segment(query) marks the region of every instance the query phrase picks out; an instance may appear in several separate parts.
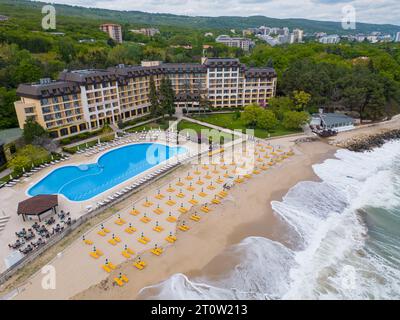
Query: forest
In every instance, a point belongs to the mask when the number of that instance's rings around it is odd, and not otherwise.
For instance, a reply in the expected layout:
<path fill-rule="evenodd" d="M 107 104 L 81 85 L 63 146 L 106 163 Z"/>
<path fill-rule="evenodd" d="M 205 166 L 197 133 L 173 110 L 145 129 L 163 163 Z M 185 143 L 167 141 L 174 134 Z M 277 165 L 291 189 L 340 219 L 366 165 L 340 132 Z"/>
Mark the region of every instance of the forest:
<path fill-rule="evenodd" d="M 343 43 L 336 45 L 327 45 L 311 43 L 273 47 L 260 43 L 248 54 L 237 48 L 230 48 L 214 42 L 214 38 L 204 36 L 204 29 L 158 25 L 161 33 L 153 37 L 145 37 L 128 31 L 144 25 L 122 22 L 124 43 L 119 46 L 99 30 L 99 24 L 108 21 L 88 18 L 83 20 L 74 16 L 57 16 L 57 30 L 43 31 L 40 27 L 41 15 L 40 11 L 26 10 L 25 15 L 21 10 L 6 21 L 0 21 L 0 129 L 16 127 L 17 123 L 13 102 L 17 99 L 15 92 L 18 84 L 36 81 L 44 77 L 57 78 L 60 71 L 67 69 L 94 68 L 105 68 L 118 64 L 138 64 L 143 60 L 161 60 L 167 62 L 199 62 L 203 52 L 203 45 L 207 44 L 213 46 L 206 51 L 207 56 L 222 57 L 236 57 L 248 65 L 258 67 L 265 66 L 274 67 L 278 74 L 278 96 L 291 96 L 296 91 L 304 91 L 312 96 L 307 110 L 312 113 L 322 106 L 328 110 L 344 110 L 364 119 L 379 120 L 400 112 L 400 45 L 392 43 L 380 44 L 358 43 Z M 207 29 L 217 35 L 221 32 L 217 29 Z M 191 44 L 192 50 L 178 47 Z M 79 41 L 90 39 L 94 41 Z"/>

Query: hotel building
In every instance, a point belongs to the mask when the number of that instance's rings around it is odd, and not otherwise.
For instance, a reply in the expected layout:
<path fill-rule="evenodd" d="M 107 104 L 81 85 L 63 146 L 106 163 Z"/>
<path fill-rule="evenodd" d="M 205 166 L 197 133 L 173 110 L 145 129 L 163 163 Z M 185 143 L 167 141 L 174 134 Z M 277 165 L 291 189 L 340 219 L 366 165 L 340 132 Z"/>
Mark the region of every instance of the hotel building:
<path fill-rule="evenodd" d="M 221 35 L 216 38 L 216 42 L 224 44 L 230 47 L 235 47 L 240 48 L 244 51 L 249 51 L 255 44 L 252 40 L 245 38 L 235 37 L 231 37 L 227 35 Z"/>
<path fill-rule="evenodd" d="M 58 80 L 42 79 L 39 83 L 23 84 L 19 85 L 17 93 L 21 100 L 15 102 L 15 106 L 20 128 L 22 128 L 28 118 L 32 118 L 48 131 L 53 138 L 67 137 L 81 132 L 97 130 L 106 124 L 115 124 L 120 121 L 125 122 L 147 115 L 150 111 L 149 95 L 150 91 L 150 78 L 154 80 L 157 90 L 163 77 L 168 77 L 171 81 L 175 94 L 175 103 L 177 108 L 198 109 L 200 98 L 208 99 L 211 108 L 232 108 L 241 107 L 254 103 L 264 106 L 268 106 L 268 100 L 276 94 L 277 76 L 273 68 L 248 68 L 237 59 L 203 58 L 201 64 L 172 64 L 155 61 L 143 62 L 141 66 L 129 66 L 121 65 L 103 70 L 85 70 L 65 71 L 61 72 Z"/>
<path fill-rule="evenodd" d="M 156 36 L 155 35 L 160 33 L 159 29 L 155 28 L 143 28 L 139 29 L 135 29 L 129 30 L 133 33 L 140 34 L 150 37 Z"/>
<path fill-rule="evenodd" d="M 114 24 L 103 24 L 100 26 L 100 30 L 104 32 L 108 33 L 109 37 L 116 41 L 117 43 L 121 43 L 123 42 L 122 37 L 122 29 L 120 25 Z"/>

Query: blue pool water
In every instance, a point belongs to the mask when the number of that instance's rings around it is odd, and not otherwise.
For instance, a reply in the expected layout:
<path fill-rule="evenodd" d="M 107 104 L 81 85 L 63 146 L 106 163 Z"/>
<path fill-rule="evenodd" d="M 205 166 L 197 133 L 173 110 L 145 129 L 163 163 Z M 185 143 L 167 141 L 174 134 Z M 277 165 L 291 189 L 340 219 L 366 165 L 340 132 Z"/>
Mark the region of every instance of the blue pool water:
<path fill-rule="evenodd" d="M 108 152 L 99 158 L 97 163 L 83 164 L 76 166 L 66 166 L 56 169 L 28 190 L 28 194 L 31 196 L 42 194 L 61 194 L 70 200 L 75 201 L 82 201 L 87 200 L 131 178 L 147 170 L 176 155 L 185 153 L 186 149 L 182 147 L 170 147 L 162 144 L 142 143 L 122 147 Z"/>

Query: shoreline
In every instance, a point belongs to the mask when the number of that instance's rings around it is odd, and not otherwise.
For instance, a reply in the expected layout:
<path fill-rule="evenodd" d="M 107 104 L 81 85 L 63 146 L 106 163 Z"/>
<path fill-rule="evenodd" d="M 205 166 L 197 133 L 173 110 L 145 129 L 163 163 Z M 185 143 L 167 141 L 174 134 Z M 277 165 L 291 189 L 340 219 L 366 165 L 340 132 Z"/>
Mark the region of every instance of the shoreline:
<path fill-rule="evenodd" d="M 148 267 L 138 273 L 132 266 L 132 262 L 128 261 L 119 266 L 115 273 L 123 272 L 131 281 L 121 288 L 112 285 L 112 276 L 72 297 L 72 299 L 145 299 L 145 295 L 138 294 L 142 288 L 158 284 L 177 273 L 182 273 L 190 278 L 197 277 L 217 277 L 227 271 L 234 261 L 225 261 L 223 253 L 233 245 L 250 236 L 263 237 L 284 242 L 286 234 L 284 224 L 272 211 L 270 201 L 279 200 L 295 185 L 299 182 L 307 180 L 315 181 L 319 180 L 312 170 L 312 165 L 323 162 L 325 159 L 332 158 L 337 148 L 322 142 L 318 141 L 303 143 L 296 146 L 296 154 L 291 160 L 277 168 L 254 178 L 239 187 L 232 190 L 223 204 L 214 207 L 212 212 L 199 223 L 190 225 L 192 229 L 186 233 L 180 233 L 179 240 L 173 246 L 169 247 L 163 256 L 157 257 L 148 254 L 143 256 L 144 260 L 148 263 Z M 266 193 L 258 192 L 265 189 Z"/>
<path fill-rule="evenodd" d="M 400 117 L 387 122 L 359 128 L 349 132 L 344 132 L 333 138 L 326 139 L 310 138 L 288 139 L 283 138 L 278 142 L 294 146 L 295 155 L 275 168 L 259 175 L 253 175 L 252 179 L 232 189 L 222 204 L 213 207 L 213 211 L 196 224 L 188 222 L 192 229 L 187 233 L 179 232 L 179 240 L 172 246 L 168 246 L 166 251 L 160 258 L 146 253 L 142 255 L 149 264 L 143 271 L 135 270 L 132 266 L 132 261 L 123 262 L 115 271 L 101 281 L 82 278 L 84 286 L 68 288 L 68 293 L 46 293 L 32 287 L 36 281 L 33 275 L 15 290 L 18 294 L 14 299 L 47 299 L 51 297 L 61 299 L 123 299 L 146 298 L 137 294 L 144 287 L 158 284 L 176 273 L 185 273 L 188 277 L 211 276 L 217 276 L 229 271 L 229 267 L 233 265 L 233 261 L 228 262 L 223 259 L 223 253 L 233 245 L 237 244 L 247 237 L 266 237 L 272 240 L 278 240 L 283 243 L 289 243 L 290 239 L 285 236 L 285 231 L 277 216 L 272 212 L 271 201 L 280 201 L 294 185 L 301 181 L 320 181 L 312 169 L 312 165 L 320 163 L 329 158 L 333 158 L 336 151 L 344 147 L 343 143 L 349 143 L 353 140 L 373 137 L 397 128 L 400 121 Z M 121 288 L 113 286 L 113 278 L 122 272 L 129 276 L 130 282 L 125 286 Z M 75 247 L 77 240 L 66 239 L 62 247 Z M 61 266 L 62 278 L 68 279 L 69 266 Z M 47 253 L 39 260 L 47 260 L 50 255 L 55 259 L 55 249 Z M 249 197 L 253 199 L 252 204 L 257 203 L 256 207 L 250 207 L 245 201 Z M 118 210 L 119 205 L 109 211 L 108 215 L 114 213 Z M 9 282 L 10 287 L 16 287 L 18 280 Z M 41 262 L 37 261 L 33 266 L 40 269 Z M 154 189 L 153 185 L 146 187 L 147 190 Z M 91 278 L 92 274 L 88 274 L 85 278 Z M 182 220 L 188 219 L 186 214 Z M 264 176 L 264 181 L 258 181 Z M 93 226 L 93 220 L 88 224 Z M 139 193 L 133 198 L 140 197 Z"/>

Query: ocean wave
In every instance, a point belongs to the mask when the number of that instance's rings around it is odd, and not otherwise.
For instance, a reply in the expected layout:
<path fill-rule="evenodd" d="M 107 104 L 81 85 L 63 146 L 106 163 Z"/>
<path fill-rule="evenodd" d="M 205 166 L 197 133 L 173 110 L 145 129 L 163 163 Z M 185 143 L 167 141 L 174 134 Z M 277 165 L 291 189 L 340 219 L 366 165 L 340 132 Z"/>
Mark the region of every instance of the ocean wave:
<path fill-rule="evenodd" d="M 233 256 L 240 257 L 240 262 L 218 279 L 197 278 L 189 280 L 184 274 L 177 274 L 157 285 L 142 289 L 142 293 L 148 297 L 162 299 L 391 299 L 400 297 L 400 249 L 400 141 L 393 141 L 371 152 L 361 153 L 339 150 L 335 158 L 313 166 L 314 172 L 321 178 L 321 182 L 301 182 L 288 191 L 281 201 L 273 201 L 271 205 L 275 213 L 287 223 L 291 241 L 285 245 L 265 238 L 250 237 L 233 246 L 229 251 Z"/>

